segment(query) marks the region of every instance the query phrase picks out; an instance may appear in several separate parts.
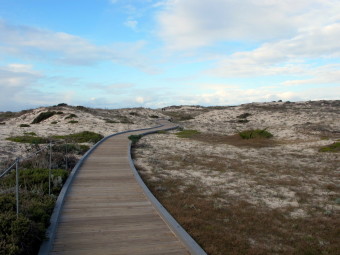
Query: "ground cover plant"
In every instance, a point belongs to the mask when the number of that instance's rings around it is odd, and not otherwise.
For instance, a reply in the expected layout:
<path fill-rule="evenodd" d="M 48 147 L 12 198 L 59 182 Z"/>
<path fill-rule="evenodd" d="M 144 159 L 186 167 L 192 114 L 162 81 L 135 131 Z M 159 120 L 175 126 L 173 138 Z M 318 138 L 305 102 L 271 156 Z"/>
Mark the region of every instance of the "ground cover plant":
<path fill-rule="evenodd" d="M 40 144 L 49 143 L 50 140 L 48 138 L 40 137 L 32 135 L 24 135 L 22 136 L 17 136 L 6 138 L 8 140 L 14 142 L 23 143 L 36 144 Z"/>
<path fill-rule="evenodd" d="M 7 255 L 26 255 L 37 254 L 42 240 L 44 239 L 45 231 L 49 224 L 49 219 L 54 207 L 55 200 L 60 190 L 68 175 L 66 170 L 52 169 L 52 196 L 48 194 L 48 169 L 20 169 L 20 213 L 18 217 L 16 215 L 16 204 L 15 195 L 13 192 L 13 187 L 15 184 L 15 173 L 11 173 L 4 177 L 0 181 L 0 206 L 1 210 L 0 215 L 0 254 Z"/>

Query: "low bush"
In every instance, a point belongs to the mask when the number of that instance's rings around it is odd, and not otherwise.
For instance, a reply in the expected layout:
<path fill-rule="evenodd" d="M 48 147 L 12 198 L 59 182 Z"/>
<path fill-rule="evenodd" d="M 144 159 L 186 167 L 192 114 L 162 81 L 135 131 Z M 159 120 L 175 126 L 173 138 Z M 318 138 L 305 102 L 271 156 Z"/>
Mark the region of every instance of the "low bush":
<path fill-rule="evenodd" d="M 322 152 L 340 152 L 340 142 L 335 142 L 332 144 L 328 145 L 321 148 L 320 149 L 319 151 Z"/>
<path fill-rule="evenodd" d="M 269 132 L 264 129 L 257 129 L 255 130 L 247 130 L 240 132 L 239 131 L 239 135 L 242 139 L 246 139 L 263 138 L 270 138 L 274 136 Z"/>
<path fill-rule="evenodd" d="M 0 194 L 0 255 L 32 255 L 37 254 L 41 243 L 45 235 L 45 231 L 49 224 L 49 219 L 52 213 L 54 207 L 55 199 L 67 177 L 68 172 L 64 170 L 52 170 L 53 177 L 52 190 L 54 196 L 48 196 L 48 169 L 30 169 L 30 170 L 20 170 L 20 213 L 17 218 L 16 211 L 16 202 L 14 193 L 4 193 Z M 15 173 L 13 172 L 3 178 L 1 184 L 2 191 L 8 187 L 12 187 L 15 183 Z"/>
<path fill-rule="evenodd" d="M 66 153 L 64 152 L 71 153 L 81 155 L 85 153 L 90 149 L 90 147 L 86 145 L 72 144 L 64 144 L 60 145 L 54 145 L 52 148 L 53 152 L 57 152 Z"/>
<path fill-rule="evenodd" d="M 5 125 L 7 123 L 3 122 L 0 122 L 0 125 Z"/>
<path fill-rule="evenodd" d="M 30 127 L 30 125 L 28 124 L 20 124 L 19 127 Z"/>
<path fill-rule="evenodd" d="M 50 123 L 52 124 L 57 124 L 58 122 L 57 121 L 53 121 L 53 122 Z"/>
<path fill-rule="evenodd" d="M 72 141 L 76 143 L 83 143 L 87 142 L 92 143 L 96 143 L 102 139 L 103 137 L 103 135 L 94 132 L 88 131 L 85 131 L 81 132 L 68 135 L 60 136 L 54 136 L 54 138 L 59 139 L 63 139 L 68 141 Z"/>
<path fill-rule="evenodd" d="M 156 115 L 151 115 L 150 118 L 155 118 L 155 119 L 160 117 Z"/>
<path fill-rule="evenodd" d="M 57 113 L 56 111 L 56 114 L 61 115 L 64 113 L 62 111 L 58 111 Z"/>
<path fill-rule="evenodd" d="M 182 138 L 190 138 L 196 135 L 200 134 L 200 132 L 196 130 L 184 130 L 182 131 L 181 131 L 175 134 L 179 137 Z"/>
<path fill-rule="evenodd" d="M 249 113 L 244 113 L 236 117 L 242 119 L 246 119 L 248 117 L 252 115 Z"/>
<path fill-rule="evenodd" d="M 24 135 L 34 136 L 38 135 L 34 132 L 25 132 Z"/>
<path fill-rule="evenodd" d="M 66 119 L 77 118 L 79 117 L 75 114 L 70 114 L 66 117 L 64 118 Z"/>
<path fill-rule="evenodd" d="M 38 115 L 32 122 L 31 124 L 37 124 L 51 117 L 57 113 L 54 111 L 49 111 L 47 112 L 43 112 Z"/>
<path fill-rule="evenodd" d="M 104 119 L 106 123 L 119 123 L 119 122 L 109 119 Z"/>
<path fill-rule="evenodd" d="M 131 135 L 127 138 L 131 140 L 133 144 L 137 143 L 142 137 L 141 135 Z"/>
<path fill-rule="evenodd" d="M 79 122 L 75 120 L 72 120 L 67 123 L 74 124 L 78 123 Z"/>

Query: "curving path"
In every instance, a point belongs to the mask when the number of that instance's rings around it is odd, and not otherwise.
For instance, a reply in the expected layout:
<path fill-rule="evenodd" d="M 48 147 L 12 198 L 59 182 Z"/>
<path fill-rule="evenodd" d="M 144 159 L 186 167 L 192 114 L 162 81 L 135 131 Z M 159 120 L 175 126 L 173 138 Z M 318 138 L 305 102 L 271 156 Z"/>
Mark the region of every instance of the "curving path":
<path fill-rule="evenodd" d="M 76 173 L 72 176 L 68 191 L 64 191 L 65 199 L 60 204 L 60 214 L 54 212 L 54 224 L 49 231 L 50 240 L 43 244 L 39 254 L 64 255 L 77 255 L 140 254 L 150 255 L 155 254 L 205 254 L 191 249 L 176 232 L 176 227 L 170 226 L 163 219 L 162 210 L 156 209 L 152 200 L 148 197 L 135 176 L 129 154 L 130 143 L 127 137 L 132 134 L 141 134 L 146 132 L 145 130 L 114 135 L 102 142 L 84 159 Z M 147 132 L 175 128 L 171 122 L 161 121 L 162 127 L 150 129 Z"/>

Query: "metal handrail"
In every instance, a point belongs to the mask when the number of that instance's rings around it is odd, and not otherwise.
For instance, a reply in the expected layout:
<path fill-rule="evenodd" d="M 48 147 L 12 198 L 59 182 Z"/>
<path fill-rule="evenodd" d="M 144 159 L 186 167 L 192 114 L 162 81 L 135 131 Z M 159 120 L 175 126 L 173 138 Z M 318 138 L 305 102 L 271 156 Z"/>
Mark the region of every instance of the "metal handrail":
<path fill-rule="evenodd" d="M 16 195 L 16 212 L 18 218 L 19 212 L 19 164 L 20 160 L 25 159 L 29 159 L 37 155 L 41 152 L 49 148 L 50 149 L 49 166 L 49 195 L 51 195 L 51 170 L 52 150 L 52 143 L 53 145 L 57 143 L 54 143 L 50 142 L 49 144 L 28 156 L 24 158 L 18 157 L 15 160 L 10 167 L 9 167 L 2 172 L 0 176 L 0 180 L 3 177 L 10 171 L 15 167 L 16 171 L 16 189 L 15 187 Z"/>

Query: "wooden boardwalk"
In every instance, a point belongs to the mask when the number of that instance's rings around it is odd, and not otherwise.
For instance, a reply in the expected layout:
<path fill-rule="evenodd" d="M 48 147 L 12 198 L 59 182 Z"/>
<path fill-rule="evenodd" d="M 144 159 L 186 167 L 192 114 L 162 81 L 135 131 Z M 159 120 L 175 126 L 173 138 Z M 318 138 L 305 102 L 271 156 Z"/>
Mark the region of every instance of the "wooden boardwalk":
<path fill-rule="evenodd" d="M 132 134 L 146 133 L 146 130 L 114 136 L 104 141 L 88 156 L 78 171 L 66 196 L 57 227 L 50 254 L 55 255 L 94 255 L 127 254 L 146 255 L 159 254 L 190 254 L 177 236 L 173 233 L 154 208 L 152 204 L 144 194 L 142 189 L 136 180 L 129 164 L 128 150 L 129 146 L 128 136 Z M 171 127 L 170 123 L 166 122 L 159 130 Z"/>

